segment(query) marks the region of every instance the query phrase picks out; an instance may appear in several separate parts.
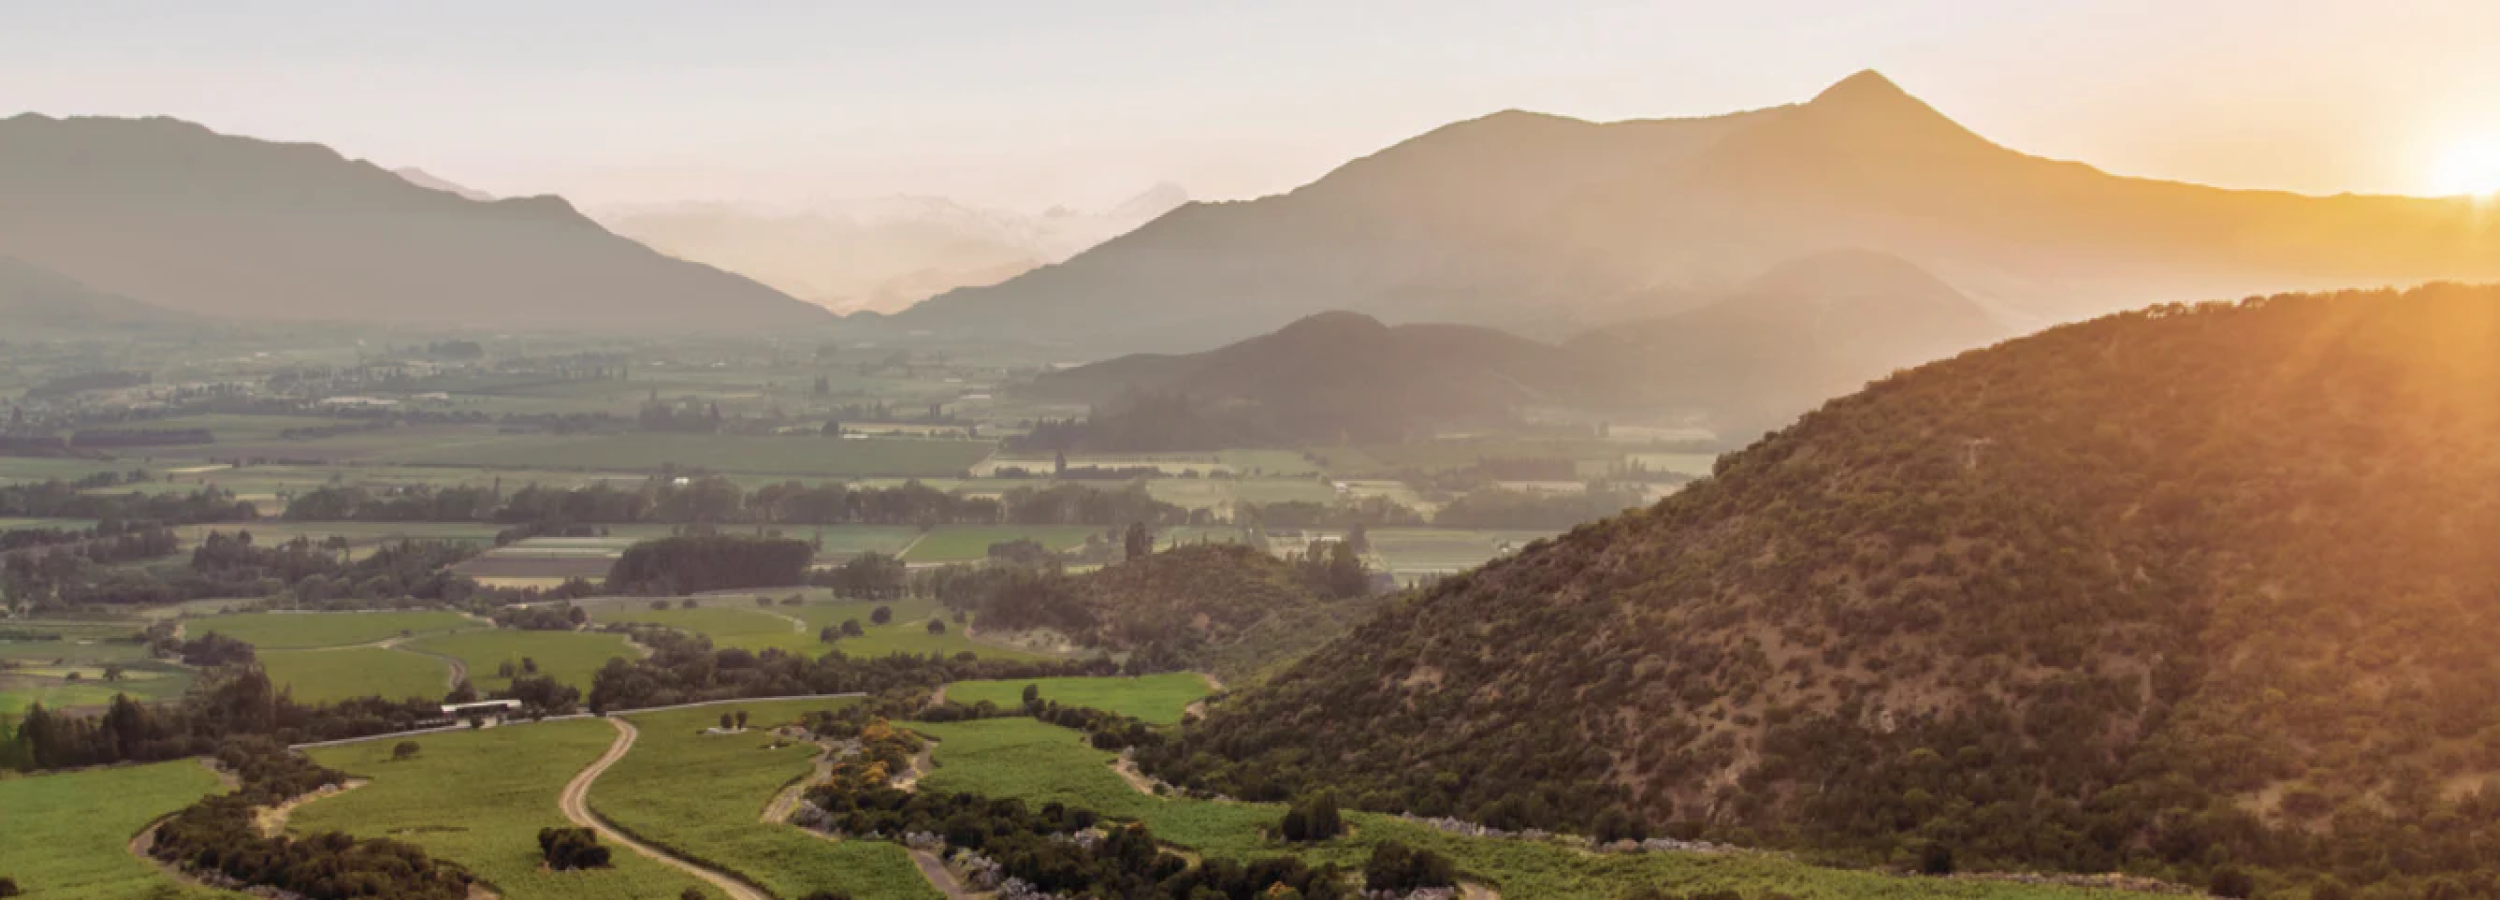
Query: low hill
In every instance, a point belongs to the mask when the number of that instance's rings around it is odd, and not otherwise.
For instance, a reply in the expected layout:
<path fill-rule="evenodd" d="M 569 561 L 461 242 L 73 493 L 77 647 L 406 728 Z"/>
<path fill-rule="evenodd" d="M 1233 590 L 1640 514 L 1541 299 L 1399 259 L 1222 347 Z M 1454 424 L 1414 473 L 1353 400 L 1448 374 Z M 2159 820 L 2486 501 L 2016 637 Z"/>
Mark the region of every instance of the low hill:
<path fill-rule="evenodd" d="M 1163 655 L 1238 683 L 1311 650 L 1346 632 L 1375 606 L 1369 597 L 1330 599 L 1304 568 L 1247 545 L 1223 543 L 1180 546 L 1075 576 L 1045 575 L 1011 582 L 985 600 L 979 622 L 1014 630 L 1048 626 L 1084 646 Z"/>
<path fill-rule="evenodd" d="M 12 258 L 0 255 L 0 320 L 15 329 L 72 330 L 147 328 L 179 322 L 182 318 L 133 299 L 100 291 L 62 275 Z"/>
<path fill-rule="evenodd" d="M 1891 371 L 1942 358 L 2010 335 L 1980 304 L 1905 259 L 1873 251 L 1832 251 L 1789 261 L 1701 308 L 1667 317 L 1601 328 L 1565 343 L 1566 355 L 1608 373 L 1607 384 L 1625 387 L 1629 403 L 1704 413 L 1721 433 L 1755 433 L 1784 423 L 1826 399 L 1848 393 Z"/>
<path fill-rule="evenodd" d="M 2131 312 L 2051 330 L 1886 378 L 1719 462 L 1717 473 L 1651 508 L 1586 526 L 1422 591 L 1245 694 L 1145 763 L 1165 778 L 1260 800 L 1334 786 L 1364 806 L 1590 834 L 1642 819 L 1656 827 L 1886 861 L 1938 847 L 1965 865 L 2145 872 L 2245 894 L 2246 869 L 2264 886 L 2383 882 L 2390 896 L 2432 896 L 2492 877 L 2487 856 L 2468 850 L 2500 826 L 2500 648 L 2500 401 L 2500 289 L 2437 285 L 2412 291 L 2302 295 Z"/>
<path fill-rule="evenodd" d="M 1517 406 L 1577 403 L 1599 383 L 1594 372 L 1549 345 L 1486 328 L 1444 325 L 1389 326 L 1362 314 L 1338 312 L 1310 316 L 1278 331 L 1204 353 L 1181 355 L 1135 355 L 1039 376 L 1028 392 L 1045 399 L 1106 404 L 1137 396 L 1183 396 L 1256 424 L 1262 432 L 1281 440 L 1397 439 L 1436 425 L 1506 421 Z"/>
<path fill-rule="evenodd" d="M 2131 178 L 1992 144 L 1873 71 L 1846 79 L 1807 102 L 1715 117 L 1599 123 L 1514 111 L 1445 126 L 1350 163 L 1293 192 L 1244 202 L 1191 204 L 1088 252 L 992 287 L 955 289 L 893 316 L 890 327 L 1068 343 L 1077 347 L 1186 351 L 1218 346 L 1325 309 L 1352 310 L 1390 321 L 1483 324 L 1555 340 L 1594 327 L 1679 313 L 1797 257 L 1835 248 L 1865 248 L 1904 257 L 1979 300 L 2006 322 L 2028 328 L 2173 298 L 2500 275 L 2500 234 L 2469 199 L 2298 195 Z"/>
<path fill-rule="evenodd" d="M 609 233 L 554 196 L 481 202 L 411 183 L 401 176 L 316 145 L 261 142 L 170 119 L 50 118 L 31 114 L 0 120 L 0 248 L 12 256 L 105 292 L 134 297 L 176 312 L 245 318 L 600 331 L 738 330 L 797 327 L 832 321 L 829 314 L 738 276 L 673 259 Z"/>

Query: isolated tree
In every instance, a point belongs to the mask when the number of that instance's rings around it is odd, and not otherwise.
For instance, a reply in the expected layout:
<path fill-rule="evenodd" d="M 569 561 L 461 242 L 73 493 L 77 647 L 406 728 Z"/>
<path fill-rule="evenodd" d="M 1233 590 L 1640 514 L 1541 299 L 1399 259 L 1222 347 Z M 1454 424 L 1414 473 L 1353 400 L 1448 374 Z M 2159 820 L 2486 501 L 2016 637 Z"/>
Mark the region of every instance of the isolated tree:
<path fill-rule="evenodd" d="M 406 760 L 416 757 L 421 751 L 420 745 L 414 741 L 402 741 L 393 746 L 393 760 Z"/>
<path fill-rule="evenodd" d="M 707 900 L 702 891 L 697 888 L 689 887 L 682 890 L 679 896 L 679 900 Z"/>
<path fill-rule="evenodd" d="M 859 637 L 864 636 L 864 628 L 856 618 L 843 620 L 840 627 L 841 635 L 845 637 Z"/>
<path fill-rule="evenodd" d="M 0 877 L 0 898 L 10 898 L 19 896 L 24 892 L 13 878 L 5 877 Z"/>
<path fill-rule="evenodd" d="M 517 668 L 514 662 L 510 660 L 506 660 L 499 663 L 497 670 L 497 676 L 509 680 L 517 674 Z"/>
<path fill-rule="evenodd" d="M 587 622 L 588 616 L 584 608 L 577 606 L 569 606 L 566 613 L 566 620 L 578 628 Z"/>
<path fill-rule="evenodd" d="M 760 595 L 753 598 L 756 604 L 760 607 L 771 607 L 774 603 L 773 599 L 767 596 Z"/>
<path fill-rule="evenodd" d="M 735 714 L 736 727 L 742 730 L 746 728 L 749 720 L 749 713 L 744 710 L 737 710 Z"/>
<path fill-rule="evenodd" d="M 947 633 L 947 627 L 944 620 L 934 617 L 928 620 L 926 631 L 929 635 L 942 635 Z"/>
<path fill-rule="evenodd" d="M 1941 842 L 1929 842 L 1921 850 L 1919 862 L 1919 870 L 1922 874 L 1934 876 L 1950 875 L 1956 871 L 1956 864 L 1952 850 Z"/>
<path fill-rule="evenodd" d="M 464 677 L 458 681 L 450 693 L 446 695 L 444 703 L 454 705 L 478 702 L 479 694 L 468 679 Z"/>
<path fill-rule="evenodd" d="M 524 656 L 520 662 L 520 669 L 524 674 L 535 675 L 539 673 L 540 669 L 534 658 Z"/>
<path fill-rule="evenodd" d="M 1024 704 L 1030 706 L 1039 700 L 1041 694 L 1039 684 L 1028 684 L 1022 690 L 1021 699 Z"/>
<path fill-rule="evenodd" d="M 1153 551 L 1153 541 L 1151 533 L 1142 522 L 1131 522 L 1124 535 L 1124 558 L 1129 561 L 1137 561 L 1149 556 Z"/>
<path fill-rule="evenodd" d="M 119 682 L 123 680 L 126 673 L 124 667 L 117 663 L 109 663 L 102 669 L 102 679 L 107 682 Z"/>
<path fill-rule="evenodd" d="M 732 730 L 734 727 L 734 716 L 728 712 L 722 712 L 719 718 L 719 727 L 723 730 Z"/>
<path fill-rule="evenodd" d="M 827 643 L 832 643 L 836 641 L 841 634 L 841 630 L 836 626 L 827 626 L 820 629 L 819 634 L 820 642 Z"/>
<path fill-rule="evenodd" d="M 650 607 L 652 610 L 659 611 L 670 609 L 671 605 L 667 599 L 651 600 Z"/>
<path fill-rule="evenodd" d="M 689 609 L 697 608 L 699 604 L 696 598 L 690 597 L 682 599 L 679 603 L 680 608 Z"/>
<path fill-rule="evenodd" d="M 869 620 L 874 624 L 883 625 L 890 623 L 893 615 L 890 607 L 881 605 L 873 609 Z"/>

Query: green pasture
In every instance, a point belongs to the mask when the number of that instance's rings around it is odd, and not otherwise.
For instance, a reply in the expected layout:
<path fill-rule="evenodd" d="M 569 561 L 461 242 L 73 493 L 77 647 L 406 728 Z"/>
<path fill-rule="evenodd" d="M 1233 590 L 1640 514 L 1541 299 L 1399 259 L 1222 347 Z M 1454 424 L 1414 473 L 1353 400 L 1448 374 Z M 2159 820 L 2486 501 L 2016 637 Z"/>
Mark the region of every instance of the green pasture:
<path fill-rule="evenodd" d="M 1460 837 L 1418 823 L 1374 813 L 1348 812 L 1351 835 L 1320 844 L 1288 846 L 1265 837 L 1285 813 L 1283 805 L 1190 800 L 1140 794 L 1110 768 L 1115 755 L 1089 747 L 1080 733 L 1020 717 L 945 724 L 913 723 L 912 729 L 937 739 L 935 771 L 921 781 L 922 787 L 1020 799 L 1030 806 L 1055 801 L 1146 824 L 1162 840 L 1209 855 L 1246 860 L 1291 852 L 1313 862 L 1359 867 L 1376 843 L 1390 838 L 1450 857 L 1467 879 L 1491 885 L 1504 896 L 1559 900 L 1617 900 L 1646 885 L 1681 894 L 1731 889 L 1751 898 L 1775 892 L 1803 900 L 1967 898 L 1974 900 L 2041 900 L 2129 896 L 2114 892 L 1990 881 L 1922 878 L 1817 867 L 1772 854 L 1598 853 L 1558 841 Z"/>
<path fill-rule="evenodd" d="M 810 775 L 817 746 L 803 743 L 776 747 L 768 726 L 797 720 L 804 711 L 837 708 L 855 700 L 818 698 L 732 704 L 626 716 L 640 732 L 634 748 L 593 786 L 589 799 L 592 809 L 627 833 L 684 855 L 740 874 L 782 898 L 797 898 L 817 890 L 841 890 L 863 900 L 937 900 L 942 896 L 923 878 L 899 844 L 867 841 L 835 841 L 786 824 L 761 822 L 761 814 L 776 793 Z M 736 734 L 707 734 L 723 712 L 748 711 L 749 731 Z"/>
<path fill-rule="evenodd" d="M 1187 707 L 1211 693 L 1204 678 L 1194 673 L 1183 672 L 1134 677 L 1079 677 L 957 682 L 947 685 L 947 700 L 968 705 L 986 700 L 1002 708 L 1020 708 L 1025 686 L 1038 686 L 1041 698 L 1066 705 L 1097 709 L 1129 716 L 1154 724 L 1179 724 Z"/>
<path fill-rule="evenodd" d="M 295 701 L 307 703 L 329 703 L 361 697 L 379 697 L 393 701 L 411 699 L 439 700 L 449 692 L 449 667 L 440 659 L 402 650 L 374 647 L 352 647 L 335 649 L 261 651 L 256 655 L 274 686 L 290 691 Z"/>
<path fill-rule="evenodd" d="M 486 627 L 483 623 L 448 611 L 403 612 L 249 613 L 205 617 L 187 622 L 185 635 L 195 638 L 213 632 L 241 640 L 261 650 L 339 647 L 374 643 L 395 638 Z"/>
<path fill-rule="evenodd" d="M 189 759 L 147 765 L 115 767 L 24 777 L 0 777 L 0 875 L 16 880 L 26 900 L 181 900 L 234 895 L 185 887 L 128 850 L 129 841 L 152 821 L 221 788 L 209 769 Z"/>
<path fill-rule="evenodd" d="M 676 900 L 690 886 L 718 896 L 707 884 L 620 847 L 613 847 L 611 868 L 558 872 L 545 870 L 534 837 L 542 827 L 571 827 L 558 806 L 565 784 L 609 748 L 617 733 L 602 720 L 572 720 L 426 735 L 411 739 L 422 749 L 411 759 L 394 759 L 395 740 L 376 741 L 311 750 L 313 760 L 369 782 L 360 788 L 304 805 L 289 818 L 289 830 L 299 836 L 332 829 L 363 837 L 388 837 L 417 844 L 432 854 L 460 863 L 489 883 L 504 900 Z"/>
<path fill-rule="evenodd" d="M 588 694 L 594 673 L 612 659 L 634 660 L 639 656 L 621 635 L 611 633 L 494 629 L 465 631 L 416 639 L 404 645 L 406 650 L 455 658 L 464 664 L 473 687 L 483 693 L 504 689 L 511 681 L 497 674 L 502 663 L 510 661 L 518 668 L 525 658 L 537 663 L 540 673 Z"/>

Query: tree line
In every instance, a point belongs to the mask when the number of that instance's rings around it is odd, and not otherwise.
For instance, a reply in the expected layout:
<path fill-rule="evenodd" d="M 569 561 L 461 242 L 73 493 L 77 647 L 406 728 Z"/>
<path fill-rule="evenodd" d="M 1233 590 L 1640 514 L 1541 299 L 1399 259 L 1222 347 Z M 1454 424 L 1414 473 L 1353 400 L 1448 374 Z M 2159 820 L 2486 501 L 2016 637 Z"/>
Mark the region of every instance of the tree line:
<path fill-rule="evenodd" d="M 529 486 L 505 494 L 498 486 L 413 486 L 384 490 L 331 484 L 291 497 L 285 516 L 293 521 L 346 521 L 628 524 L 895 525 L 930 526 L 948 524 L 1109 525 L 1143 522 L 1156 526 L 1204 523 L 1207 517 L 1152 498 L 1139 483 L 1112 489 L 1076 484 L 1015 488 L 996 496 L 960 496 L 914 481 L 888 488 L 864 487 L 835 482 L 807 485 L 793 480 L 748 490 L 719 475 L 679 480 L 663 474 L 629 490 L 601 484 L 580 488 Z"/>

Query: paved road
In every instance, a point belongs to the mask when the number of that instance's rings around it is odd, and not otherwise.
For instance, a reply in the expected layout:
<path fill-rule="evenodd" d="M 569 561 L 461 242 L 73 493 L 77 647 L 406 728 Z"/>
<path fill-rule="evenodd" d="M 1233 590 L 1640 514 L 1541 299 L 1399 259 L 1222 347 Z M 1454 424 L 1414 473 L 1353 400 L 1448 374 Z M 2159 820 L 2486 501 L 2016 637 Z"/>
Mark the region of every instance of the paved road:
<path fill-rule="evenodd" d="M 624 757 L 631 748 L 638 734 L 635 727 L 619 718 L 607 718 L 608 722 L 618 730 L 618 737 L 606 753 L 575 777 L 566 787 L 560 799 L 560 807 L 565 816 L 577 825 L 593 829 L 605 839 L 661 863 L 691 874 L 715 886 L 734 900 L 773 900 L 769 894 L 730 875 L 680 858 L 624 834 L 611 827 L 590 810 L 587 804 L 588 792 L 599 776 Z"/>

